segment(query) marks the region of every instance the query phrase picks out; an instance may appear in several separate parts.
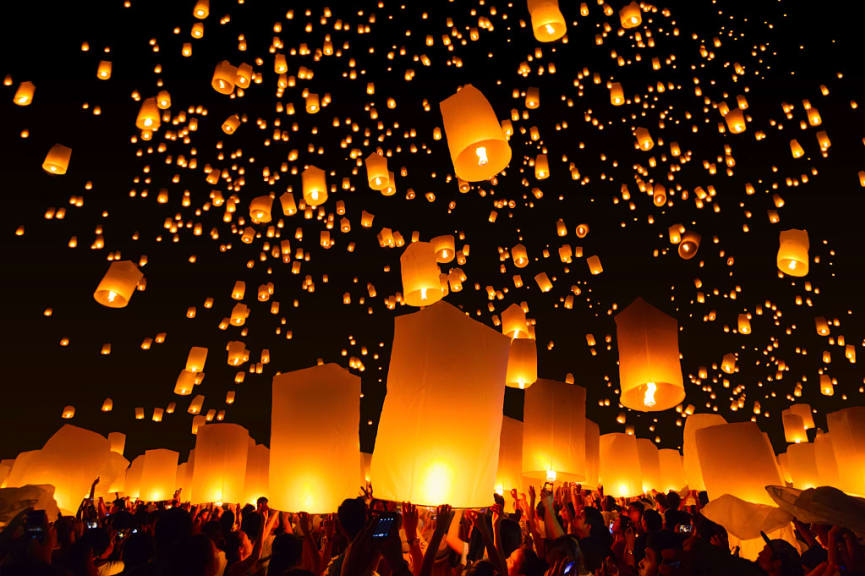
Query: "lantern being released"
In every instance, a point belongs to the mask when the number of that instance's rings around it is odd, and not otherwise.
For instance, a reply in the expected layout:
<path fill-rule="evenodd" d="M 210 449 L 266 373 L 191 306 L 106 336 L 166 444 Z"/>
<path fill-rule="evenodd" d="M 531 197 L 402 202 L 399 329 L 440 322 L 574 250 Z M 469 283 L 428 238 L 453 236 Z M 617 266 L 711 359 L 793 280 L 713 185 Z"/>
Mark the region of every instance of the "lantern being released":
<path fill-rule="evenodd" d="M 481 92 L 472 85 L 466 85 L 459 91 L 441 102 L 440 107 L 449 149 L 457 177 L 468 182 L 488 180 L 507 167 L 511 158 L 511 150 L 500 124 L 490 104 Z"/>
<path fill-rule="evenodd" d="M 552 42 L 557 40 L 564 36 L 567 31 L 566 21 L 560 11 L 557 0 L 527 0 L 527 5 L 535 38 L 540 42 Z"/>
<path fill-rule="evenodd" d="M 599 481 L 604 487 L 604 493 L 616 497 L 632 497 L 642 493 L 642 483 L 640 479 L 640 467 L 636 439 L 633 435 L 621 433 L 612 433 L 599 436 L 599 449 Z"/>
<path fill-rule="evenodd" d="M 268 447 L 262 444 L 255 444 L 254 440 L 250 439 L 244 485 L 245 503 L 256 504 L 258 498 L 264 496 L 268 496 L 270 451 Z"/>
<path fill-rule="evenodd" d="M 530 387 L 537 379 L 537 356 L 536 341 L 531 338 L 516 338 L 511 341 L 508 359 L 507 374 L 505 384 L 509 387 L 523 389 Z"/>
<path fill-rule="evenodd" d="M 520 492 L 522 487 L 521 479 L 523 468 L 522 462 L 523 456 L 523 422 L 503 415 L 500 440 L 499 457 L 496 475 L 495 493 L 506 496 L 515 488 Z M 506 502 L 511 502 L 510 508 L 513 509 L 512 499 L 506 497 Z"/>
<path fill-rule="evenodd" d="M 495 484 L 509 343 L 507 338 L 484 325 L 467 317 L 462 311 L 444 302 L 439 302 L 418 312 L 396 318 L 385 400 L 383 405 L 371 467 L 371 482 L 379 498 L 395 501 L 409 501 L 421 505 L 449 504 L 455 507 L 478 507 L 491 505 Z"/>
<path fill-rule="evenodd" d="M 192 479 L 189 497 L 193 504 L 216 502 L 245 503 L 246 494 L 244 490 L 249 442 L 249 435 L 246 429 L 236 424 L 218 423 L 199 427 L 195 447 L 195 465 L 192 472 Z"/>
<path fill-rule="evenodd" d="M 726 420 L 718 414 L 706 413 L 696 413 L 687 417 L 683 433 L 683 464 L 686 482 L 690 489 L 700 491 L 705 490 L 696 443 L 696 432 L 702 428 L 725 424 Z"/>
<path fill-rule="evenodd" d="M 140 470 L 140 480 L 138 486 L 138 497 L 143 500 L 155 502 L 171 500 L 176 488 L 177 464 L 179 456 L 177 452 L 165 449 L 146 450 L 143 457 L 136 458 L 135 462 L 142 458 L 142 462 Z"/>
<path fill-rule="evenodd" d="M 358 489 L 357 474 L 350 472 L 352 463 L 357 463 L 359 448 L 358 432 L 359 418 L 360 379 L 336 364 L 325 364 L 318 366 L 277 375 L 273 381 L 273 391 L 269 479 L 269 496 L 274 507 L 280 510 L 296 512 L 323 513 L 334 512 L 345 498 L 355 496 Z"/>
<path fill-rule="evenodd" d="M 128 260 L 112 262 L 107 271 L 94 292 L 94 299 L 104 306 L 111 308 L 123 308 L 128 304 L 138 284 L 144 276 L 134 263 Z"/>
<path fill-rule="evenodd" d="M 586 421 L 585 414 L 586 390 L 581 386 L 540 378 L 525 394 L 523 430 L 523 475 L 544 481 L 585 481 L 588 477 L 586 471 Z"/>
<path fill-rule="evenodd" d="M 678 347 L 678 326 L 676 320 L 646 302 L 643 298 L 638 298 L 616 316 L 620 382 L 622 404 L 633 409 L 643 411 L 657 411 L 669 409 L 680 403 L 685 398 Z"/>
<path fill-rule="evenodd" d="M 525 337 L 528 333 L 525 311 L 518 304 L 514 303 L 504 310 L 501 315 L 502 333 L 509 338 L 516 338 Z"/>
<path fill-rule="evenodd" d="M 65 146 L 61 144 L 55 144 L 48 152 L 42 165 L 43 170 L 51 174 L 62 175 L 66 173 L 68 168 L 69 162 L 71 158 L 71 148 Z"/>
<path fill-rule="evenodd" d="M 412 242 L 404 251 L 400 258 L 403 290 L 403 297 L 406 304 L 413 306 L 427 306 L 436 302 L 444 296 L 440 275 L 440 270 L 436 261 L 436 254 L 432 244 L 425 242 Z"/>
<path fill-rule="evenodd" d="M 777 255 L 777 266 L 780 271 L 788 275 L 796 277 L 803 277 L 807 275 L 809 270 L 809 238 L 807 230 L 791 229 L 780 232 L 779 241 L 779 247 Z"/>

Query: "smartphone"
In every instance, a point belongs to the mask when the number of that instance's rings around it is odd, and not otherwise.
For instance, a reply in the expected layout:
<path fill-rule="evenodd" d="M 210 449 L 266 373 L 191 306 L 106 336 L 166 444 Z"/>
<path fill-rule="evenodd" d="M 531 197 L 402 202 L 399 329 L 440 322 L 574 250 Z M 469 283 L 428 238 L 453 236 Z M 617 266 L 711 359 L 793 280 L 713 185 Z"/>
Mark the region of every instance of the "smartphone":
<path fill-rule="evenodd" d="M 32 537 L 41 537 L 44 532 L 44 527 L 46 523 L 46 512 L 43 510 L 30 510 L 27 514 L 25 522 L 25 529 L 28 535 Z"/>
<path fill-rule="evenodd" d="M 396 520 L 396 515 L 391 513 L 384 513 L 379 515 L 374 526 L 372 537 L 374 539 L 383 539 L 389 536 Z"/>
<path fill-rule="evenodd" d="M 678 532 L 683 534 L 687 534 L 691 533 L 692 529 L 691 525 L 689 524 L 680 524 L 678 527 Z"/>
<path fill-rule="evenodd" d="M 89 521 L 86 523 L 86 527 L 89 529 L 94 529 L 98 527 L 98 523 L 94 521 Z"/>
<path fill-rule="evenodd" d="M 575 562 L 572 561 L 567 564 L 564 568 L 563 573 L 565 575 L 573 574 L 574 572 Z"/>
<path fill-rule="evenodd" d="M 610 534 L 613 534 L 614 530 L 614 521 L 611 521 L 609 524 L 609 530 Z"/>

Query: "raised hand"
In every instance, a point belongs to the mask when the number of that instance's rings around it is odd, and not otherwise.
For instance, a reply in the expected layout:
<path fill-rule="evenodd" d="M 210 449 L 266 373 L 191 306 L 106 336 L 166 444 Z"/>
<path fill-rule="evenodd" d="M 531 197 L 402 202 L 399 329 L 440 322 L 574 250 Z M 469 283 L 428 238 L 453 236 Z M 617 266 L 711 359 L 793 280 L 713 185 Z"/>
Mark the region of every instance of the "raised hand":
<path fill-rule="evenodd" d="M 454 516 L 454 512 L 449 505 L 445 504 L 437 507 L 436 526 L 435 531 L 444 534 L 448 531 Z"/>
<path fill-rule="evenodd" d="M 406 538 L 409 542 L 416 540 L 417 536 L 418 514 L 417 507 L 409 502 L 403 502 L 401 506 L 402 512 L 402 524 L 405 532 Z"/>

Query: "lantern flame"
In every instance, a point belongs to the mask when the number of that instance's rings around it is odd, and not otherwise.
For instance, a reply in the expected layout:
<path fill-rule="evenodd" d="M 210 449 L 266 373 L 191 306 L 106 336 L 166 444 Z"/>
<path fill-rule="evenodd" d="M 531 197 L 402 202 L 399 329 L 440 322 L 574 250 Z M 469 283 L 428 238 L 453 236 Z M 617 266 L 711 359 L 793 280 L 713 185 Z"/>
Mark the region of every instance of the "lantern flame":
<path fill-rule="evenodd" d="M 546 478 L 547 482 L 555 482 L 557 475 L 555 470 L 549 469 L 551 470 L 547 470 L 546 474 Z"/>
<path fill-rule="evenodd" d="M 475 152 L 478 158 L 478 165 L 481 166 L 486 165 L 488 162 L 487 152 L 486 147 L 481 146 L 476 148 Z"/>
<path fill-rule="evenodd" d="M 655 398 L 656 386 L 654 382 L 646 382 L 646 390 L 643 401 L 644 405 L 650 407 L 656 404 Z"/>

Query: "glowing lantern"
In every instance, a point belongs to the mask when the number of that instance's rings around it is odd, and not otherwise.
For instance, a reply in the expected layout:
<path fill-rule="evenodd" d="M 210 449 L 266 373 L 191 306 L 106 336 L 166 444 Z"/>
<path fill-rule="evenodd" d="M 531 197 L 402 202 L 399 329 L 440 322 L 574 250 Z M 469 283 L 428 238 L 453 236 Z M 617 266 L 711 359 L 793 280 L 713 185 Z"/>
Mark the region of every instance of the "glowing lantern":
<path fill-rule="evenodd" d="M 564 36 L 567 31 L 566 22 L 559 9 L 557 0 L 527 0 L 527 5 L 531 20 L 532 27 L 535 38 L 540 42 L 552 42 L 557 40 Z"/>
<path fill-rule="evenodd" d="M 171 97 L 169 92 L 165 90 L 161 90 L 161 91 L 157 93 L 157 104 L 158 108 L 163 110 L 167 109 L 171 107 Z"/>
<path fill-rule="evenodd" d="M 197 0 L 193 12 L 194 17 L 202 20 L 207 18 L 209 14 L 210 3 L 209 0 Z"/>
<path fill-rule="evenodd" d="M 113 409 L 113 400 L 109 397 L 107 397 L 103 402 L 101 409 L 102 412 L 111 412 Z"/>
<path fill-rule="evenodd" d="M 7 477 L 1 482 L 0 487 L 4 488 L 9 487 L 18 487 L 27 484 L 26 477 L 30 468 L 40 454 L 40 450 L 33 450 L 21 452 L 15 458 Z"/>
<path fill-rule="evenodd" d="M 137 286 L 143 277 L 143 275 L 135 264 L 128 260 L 112 262 L 107 271 L 94 292 L 94 299 L 103 306 L 111 308 L 122 308 L 128 305 Z"/>
<path fill-rule="evenodd" d="M 75 414 L 75 407 L 71 405 L 68 405 L 63 408 L 61 415 L 62 419 L 70 419 L 74 418 Z"/>
<path fill-rule="evenodd" d="M 625 101 L 622 85 L 618 82 L 614 82 L 609 85 L 610 95 L 610 101 L 612 105 L 617 106 L 622 105 Z"/>
<path fill-rule="evenodd" d="M 523 268 L 528 265 L 529 261 L 527 253 L 526 247 L 521 244 L 517 244 L 512 248 L 511 253 L 512 258 L 514 265 L 518 268 Z"/>
<path fill-rule="evenodd" d="M 348 462 L 357 462 L 359 415 L 360 379 L 334 363 L 276 375 L 273 381 L 269 481 L 269 497 L 274 508 L 287 511 L 305 511 L 311 513 L 329 513 L 335 511 L 343 499 L 356 495 L 358 488 L 356 475 L 347 471 Z"/>
<path fill-rule="evenodd" d="M 51 174 L 62 175 L 66 174 L 71 157 L 71 148 L 65 146 L 61 144 L 55 144 L 48 151 L 42 165 L 43 170 Z"/>
<path fill-rule="evenodd" d="M 321 205 L 326 201 L 328 196 L 326 183 L 325 172 L 314 166 L 309 166 L 302 172 L 302 179 L 303 197 L 305 201 L 309 206 L 314 207 Z"/>
<path fill-rule="evenodd" d="M 196 373 L 188 370 L 181 371 L 176 381 L 174 389 L 175 394 L 183 396 L 190 395 L 193 390 L 195 385 Z"/>
<path fill-rule="evenodd" d="M 255 444 L 254 440 L 250 439 L 245 475 L 244 488 L 245 495 L 243 502 L 251 504 L 255 504 L 258 498 L 263 496 L 267 496 L 269 492 L 269 473 L 270 451 L 268 447 L 262 444 Z"/>
<path fill-rule="evenodd" d="M 244 484 L 246 472 L 248 451 L 250 439 L 246 429 L 236 424 L 219 423 L 201 426 L 198 430 L 195 447 L 195 465 L 192 472 L 192 479 L 189 497 L 192 504 L 215 502 L 243 503 L 245 499 Z"/>
<path fill-rule="evenodd" d="M 386 158 L 377 152 L 373 152 L 366 158 L 365 163 L 369 185 L 371 189 L 379 191 L 387 188 L 390 182 Z"/>
<path fill-rule="evenodd" d="M 802 418 L 804 429 L 808 430 L 815 427 L 815 426 L 810 405 L 805 403 L 799 403 L 795 404 L 792 404 L 788 409 L 790 413 L 797 414 Z"/>
<path fill-rule="evenodd" d="M 639 26 L 642 22 L 640 6 L 638 2 L 634 1 L 622 7 L 619 12 L 620 22 L 623 29 L 630 29 Z"/>
<path fill-rule="evenodd" d="M 511 341 L 505 383 L 509 387 L 523 389 L 530 387 L 537 379 L 537 353 L 535 340 L 531 338 L 516 338 Z"/>
<path fill-rule="evenodd" d="M 787 464 L 792 480 L 794 487 L 803 490 L 816 487 L 820 485 L 816 461 L 814 445 L 806 442 L 798 444 L 790 445 L 787 450 Z"/>
<path fill-rule="evenodd" d="M 648 129 L 640 127 L 635 129 L 634 133 L 638 147 L 643 151 L 647 151 L 651 150 L 654 146 L 654 142 Z"/>
<path fill-rule="evenodd" d="M 113 451 L 109 453 L 104 465 L 98 474 L 100 481 L 96 488 L 94 496 L 97 498 L 101 497 L 108 501 L 109 497 L 113 500 L 116 493 L 124 491 L 125 485 L 126 472 L 130 462 L 120 454 Z"/>
<path fill-rule="evenodd" d="M 552 281 L 551 281 L 548 276 L 545 272 L 541 272 L 536 274 L 534 278 L 536 283 L 541 291 L 542 292 L 549 292 L 553 287 Z"/>
<path fill-rule="evenodd" d="M 225 119 L 221 127 L 224 133 L 230 135 L 234 133 L 241 124 L 241 119 L 238 114 L 234 114 Z"/>
<path fill-rule="evenodd" d="M 460 179 L 470 182 L 490 179 L 506 167 L 511 159 L 511 150 L 493 109 L 481 92 L 472 85 L 466 85 L 460 91 L 439 103 L 448 144 L 456 175 Z"/>
<path fill-rule="evenodd" d="M 212 87 L 219 93 L 226 95 L 232 94 L 237 76 L 237 69 L 226 60 L 223 60 L 216 65 L 211 82 Z"/>
<path fill-rule="evenodd" d="M 586 261 L 590 274 L 595 275 L 600 275 L 603 271 L 603 267 L 600 260 L 599 256 L 595 255 L 587 257 Z"/>
<path fill-rule="evenodd" d="M 531 87 L 526 90 L 525 105 L 527 109 L 534 109 L 538 108 L 540 104 L 539 95 L 539 90 L 535 87 Z"/>
<path fill-rule="evenodd" d="M 728 353 L 723 356 L 722 361 L 721 368 L 723 372 L 727 374 L 731 374 L 735 372 L 736 368 L 736 356 L 732 353 Z"/>
<path fill-rule="evenodd" d="M 514 303 L 504 310 L 501 315 L 502 333 L 509 338 L 519 338 L 521 334 L 524 335 L 528 333 L 525 311 L 518 304 Z"/>
<path fill-rule="evenodd" d="M 865 407 L 855 406 L 827 414 L 827 427 L 832 440 L 839 479 L 839 483 L 836 487 L 850 494 L 865 496 L 865 437 Z"/>
<path fill-rule="evenodd" d="M 109 61 L 102 60 L 98 63 L 97 70 L 97 78 L 104 80 L 110 79 L 112 71 L 112 63 Z"/>
<path fill-rule="evenodd" d="M 751 333 L 751 328 L 750 321 L 747 314 L 739 314 L 737 318 L 737 328 L 739 333 L 747 335 Z"/>
<path fill-rule="evenodd" d="M 176 488 L 178 453 L 174 451 L 165 449 L 153 449 L 145 452 L 141 466 L 140 481 L 138 488 L 138 499 L 153 502 L 166 501 L 172 499 Z"/>
<path fill-rule="evenodd" d="M 685 479 L 682 456 L 677 450 L 671 449 L 660 449 L 658 452 L 659 468 L 660 466 L 659 485 L 654 488 L 660 492 L 677 491 L 684 487 L 687 483 Z"/>
<path fill-rule="evenodd" d="M 455 243 L 453 235 L 443 235 L 432 238 L 430 242 L 436 254 L 436 261 L 439 263 L 448 263 L 454 260 L 455 254 Z"/>
<path fill-rule="evenodd" d="M 371 467 L 371 481 L 379 498 L 395 501 L 409 501 L 422 505 L 450 504 L 455 507 L 478 507 L 491 505 L 495 484 L 509 343 L 507 338 L 467 316 L 460 310 L 443 301 L 414 313 L 396 318 L 385 400 L 383 405 Z M 426 425 L 433 417 L 438 424 L 434 427 Z"/>
<path fill-rule="evenodd" d="M 802 418 L 797 414 L 795 414 L 788 410 L 784 410 L 782 413 L 782 421 L 786 442 L 791 443 L 796 443 L 807 442 L 807 435 Z"/>
<path fill-rule="evenodd" d="M 703 428 L 725 424 L 726 420 L 718 414 L 704 413 L 696 413 L 686 418 L 683 434 L 683 466 L 688 487 L 693 490 L 701 491 L 705 490 L 696 443 L 696 432 Z"/>
<path fill-rule="evenodd" d="M 110 432 L 107 438 L 109 442 L 109 447 L 110 451 L 118 454 L 123 455 L 125 448 L 126 435 L 120 432 Z"/>
<path fill-rule="evenodd" d="M 831 377 L 827 374 L 820 374 L 820 391 L 822 395 L 827 396 L 834 396 L 834 383 Z"/>
<path fill-rule="evenodd" d="M 642 493 L 638 450 L 635 436 L 623 433 L 602 434 L 599 439 L 599 483 L 604 486 L 604 493 L 616 497 L 633 497 Z"/>
<path fill-rule="evenodd" d="M 134 459 L 126 472 L 126 476 L 124 484 L 124 496 L 127 496 L 131 498 L 138 498 L 140 494 L 141 477 L 145 460 L 145 454 L 142 454 Z"/>
<path fill-rule="evenodd" d="M 136 119 L 136 127 L 141 130 L 154 131 L 158 129 L 161 123 L 160 116 L 160 112 L 155 98 L 150 97 L 143 100 Z"/>
<path fill-rule="evenodd" d="M 195 373 L 202 372 L 204 368 L 206 361 L 208 349 L 204 347 L 191 347 L 187 357 L 186 366 L 186 370 Z"/>
<path fill-rule="evenodd" d="M 639 297 L 615 317 L 617 328 L 621 401 L 624 406 L 641 411 L 659 411 L 674 407 L 685 398 L 678 347 L 678 327 L 675 318 L 665 314 Z"/>
<path fill-rule="evenodd" d="M 427 306 L 440 300 L 443 296 L 440 278 L 440 270 L 436 261 L 436 254 L 432 244 L 425 242 L 415 242 L 408 245 L 400 257 L 404 303 L 413 306 Z"/>
<path fill-rule="evenodd" d="M 13 102 L 19 106 L 27 106 L 31 104 L 34 96 L 35 88 L 34 84 L 28 81 L 20 83 L 13 97 Z"/>
<path fill-rule="evenodd" d="M 586 451 L 586 473 L 585 484 L 589 486 L 597 486 L 599 483 L 599 442 L 600 434 L 598 424 L 592 421 L 587 419 L 585 427 Z"/>
<path fill-rule="evenodd" d="M 495 492 L 505 496 L 506 503 L 509 503 L 509 509 L 513 510 L 513 500 L 508 498 L 510 490 L 516 488 L 519 492 L 523 486 L 521 481 L 523 466 L 523 422 L 503 415 L 500 439 L 499 456 L 496 477 Z"/>
<path fill-rule="evenodd" d="M 697 452 L 704 482 L 710 499 L 715 499 L 726 493 L 753 503 L 773 505 L 773 501 L 763 487 L 770 485 L 783 485 L 781 474 L 770 443 L 767 437 L 754 422 L 741 422 L 707 427 L 697 430 L 695 435 Z"/>
<path fill-rule="evenodd" d="M 658 449 L 650 439 L 646 438 L 636 438 L 637 446 L 642 492 L 646 493 L 653 489 L 659 490 L 661 483 L 661 474 L 659 453 Z"/>
<path fill-rule="evenodd" d="M 271 222 L 272 218 L 271 214 L 273 199 L 269 196 L 265 195 L 256 197 L 251 201 L 249 209 L 252 222 L 256 224 L 265 224 Z"/>
<path fill-rule="evenodd" d="M 523 429 L 523 476 L 544 481 L 553 478 L 560 481 L 582 481 L 587 479 L 586 466 L 586 427 L 585 410 L 586 390 L 581 386 L 540 378 L 525 394 Z"/>
<path fill-rule="evenodd" d="M 840 486 L 837 461 L 836 461 L 831 434 L 825 433 L 818 433 L 814 440 L 815 462 L 817 468 L 818 478 L 818 485 L 823 486 Z"/>
<path fill-rule="evenodd" d="M 695 256 L 700 247 L 701 235 L 694 231 L 686 231 L 682 236 L 678 246 L 678 253 L 681 258 L 685 260 L 689 260 Z"/>
<path fill-rule="evenodd" d="M 792 229 L 780 232 L 779 241 L 779 249 L 777 255 L 777 266 L 779 270 L 791 276 L 800 277 L 807 276 L 809 269 L 809 238 L 806 230 Z"/>
<path fill-rule="evenodd" d="M 745 131 L 746 125 L 743 112 L 739 108 L 735 108 L 728 111 L 724 116 L 727 127 L 731 133 L 737 134 Z"/>

